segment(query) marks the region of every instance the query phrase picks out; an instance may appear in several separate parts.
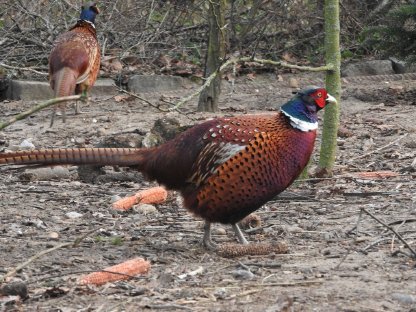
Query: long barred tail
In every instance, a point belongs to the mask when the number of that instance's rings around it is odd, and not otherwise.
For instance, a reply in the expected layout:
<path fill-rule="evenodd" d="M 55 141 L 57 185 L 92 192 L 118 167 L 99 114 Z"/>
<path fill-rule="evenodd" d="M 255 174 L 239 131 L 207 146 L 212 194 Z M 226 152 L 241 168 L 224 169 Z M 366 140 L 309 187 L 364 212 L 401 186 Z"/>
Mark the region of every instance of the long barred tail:
<path fill-rule="evenodd" d="M 144 159 L 143 155 L 144 151 L 143 149 L 135 148 L 68 148 L 66 149 L 58 148 L 56 149 L 47 149 L 27 151 L 22 151 L 6 153 L 0 153 L 0 165 L 20 164 L 25 165 L 35 164 L 42 165 L 109 165 L 132 166 L 141 166 Z"/>

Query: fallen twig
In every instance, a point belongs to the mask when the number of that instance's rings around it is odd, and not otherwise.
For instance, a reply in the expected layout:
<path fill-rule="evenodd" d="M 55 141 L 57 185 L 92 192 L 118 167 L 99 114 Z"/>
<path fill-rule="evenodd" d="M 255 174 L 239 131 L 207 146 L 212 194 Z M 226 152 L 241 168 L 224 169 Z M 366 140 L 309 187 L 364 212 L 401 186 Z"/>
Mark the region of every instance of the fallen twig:
<path fill-rule="evenodd" d="M 26 118 L 36 112 L 53 105 L 64 102 L 75 100 L 84 100 L 86 97 L 82 95 L 73 95 L 71 96 L 70 96 L 55 98 L 49 100 L 41 103 L 35 106 L 28 110 L 17 115 L 9 120 L 4 122 L 0 122 L 0 130 L 1 130 L 14 123 L 18 121 Z"/>
<path fill-rule="evenodd" d="M 397 231 L 390 226 L 385 223 L 379 219 L 371 213 L 364 208 L 361 208 L 361 212 L 362 211 L 378 222 L 386 228 L 396 235 L 399 240 L 409 249 L 412 254 L 412 258 L 416 258 L 416 252 L 407 242 Z"/>
<path fill-rule="evenodd" d="M 129 95 L 140 100 L 141 101 L 145 102 L 146 104 L 150 105 L 150 106 L 162 111 L 166 111 L 162 109 L 157 105 L 142 97 L 141 97 L 135 93 L 130 92 L 126 90 L 119 88 L 118 91 Z"/>
<path fill-rule="evenodd" d="M 31 263 L 41 257 L 56 250 L 63 248 L 70 247 L 75 247 L 79 245 L 81 241 L 91 234 L 97 231 L 95 228 L 94 230 L 90 231 L 76 239 L 75 240 L 74 242 L 69 242 L 60 244 L 48 249 L 42 251 L 29 258 L 28 260 L 6 273 L 4 276 L 0 277 L 0 283 L 2 283 L 8 278 L 14 275 L 19 271 L 26 267 Z"/>
<path fill-rule="evenodd" d="M 406 134 L 387 144 L 369 152 L 359 156 L 355 157 L 349 159 L 348 163 L 351 163 L 358 159 L 361 159 L 373 154 L 382 150 L 390 146 L 395 144 L 404 138 L 409 134 L 407 132 Z"/>
<path fill-rule="evenodd" d="M 179 280 L 180 279 L 183 279 L 189 276 L 193 276 L 197 275 L 201 273 L 203 273 L 204 269 L 202 266 L 198 267 L 197 269 L 190 272 L 185 273 L 178 275 Z"/>
<path fill-rule="evenodd" d="M 391 177 L 396 177 L 400 175 L 401 174 L 391 171 L 375 171 L 373 172 L 359 172 L 352 174 L 355 176 L 361 179 L 381 179 Z"/>
<path fill-rule="evenodd" d="M 169 112 L 174 110 L 183 115 L 191 120 L 195 120 L 194 118 L 189 116 L 178 109 L 174 108 L 166 109 L 160 107 L 160 105 L 157 105 L 150 101 L 142 97 L 135 93 L 130 92 L 126 90 L 119 88 L 118 91 L 129 95 L 140 100 L 144 102 L 150 106 L 162 112 Z"/>
<path fill-rule="evenodd" d="M 363 212 L 364 211 L 360 210 L 359 216 L 357 220 L 356 224 L 352 229 L 347 232 L 347 234 L 351 234 L 355 229 L 355 235 L 354 240 L 357 241 L 357 239 L 359 232 L 359 225 L 361 221 Z M 350 254 L 352 250 L 352 248 L 350 245 L 344 255 L 340 261 L 334 268 L 334 270 L 338 270 L 343 263 Z"/>
<path fill-rule="evenodd" d="M 9 65 L 2 63 L 0 63 L 0 67 L 3 67 L 9 69 L 13 69 L 23 71 L 29 71 L 37 74 L 43 76 L 48 76 L 48 73 L 38 71 L 34 69 L 27 67 L 18 67 Z"/>

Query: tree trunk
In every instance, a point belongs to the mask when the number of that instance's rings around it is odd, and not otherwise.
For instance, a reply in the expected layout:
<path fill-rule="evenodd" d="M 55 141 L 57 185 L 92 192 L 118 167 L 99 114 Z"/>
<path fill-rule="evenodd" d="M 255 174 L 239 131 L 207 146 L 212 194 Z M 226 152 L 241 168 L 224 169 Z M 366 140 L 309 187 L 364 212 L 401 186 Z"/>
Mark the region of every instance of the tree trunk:
<path fill-rule="evenodd" d="M 213 72 L 217 71 L 224 59 L 225 55 L 227 39 L 225 27 L 225 20 L 224 15 L 226 0 L 209 0 L 209 15 L 208 19 L 209 23 L 209 34 L 204 77 L 209 77 Z M 198 111 L 206 111 L 213 112 L 218 111 L 218 102 L 221 89 L 221 76 L 219 72 L 218 74 L 209 86 L 201 92 L 198 105 Z"/>
<path fill-rule="evenodd" d="M 326 81 L 326 87 L 329 93 L 337 99 L 338 103 L 328 105 L 325 109 L 323 130 L 322 137 L 322 142 L 320 151 L 319 170 L 318 174 L 322 176 L 328 176 L 332 175 L 332 171 L 334 166 L 337 147 L 337 135 L 339 123 L 341 83 L 340 76 L 340 63 L 341 59 L 340 52 L 340 33 L 339 10 L 339 0 L 325 0 L 325 53 L 326 63 L 334 65 L 334 70 L 327 72 Z"/>

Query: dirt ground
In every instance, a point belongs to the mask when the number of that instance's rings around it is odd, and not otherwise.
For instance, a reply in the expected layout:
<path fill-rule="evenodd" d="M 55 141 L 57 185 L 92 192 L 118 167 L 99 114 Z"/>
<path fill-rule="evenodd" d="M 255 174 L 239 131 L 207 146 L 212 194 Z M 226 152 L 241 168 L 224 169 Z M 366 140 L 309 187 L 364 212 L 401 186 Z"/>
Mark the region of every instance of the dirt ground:
<path fill-rule="evenodd" d="M 171 193 L 167 202 L 156 206 L 156 210 L 135 209 L 130 212 L 121 213 L 111 209 L 111 202 L 118 196 L 125 196 L 154 185 L 138 176 L 133 180 L 103 179 L 95 183 L 87 183 L 79 180 L 75 166 L 62 178 L 45 180 L 33 179 L 20 168 L 0 167 L 0 276 L 40 252 L 88 234 L 77 247 L 58 249 L 32 262 L 21 270 L 9 281 L 23 281 L 28 287 L 28 298 L 21 300 L 15 297 L 0 296 L 0 310 L 11 311 L 310 311 L 416 311 L 416 263 L 409 250 L 395 234 L 373 218 L 377 218 L 399 234 L 416 251 L 416 195 L 415 168 L 411 166 L 416 157 L 416 81 L 384 82 L 354 82 L 351 78 L 343 87 L 339 148 L 334 177 L 329 179 L 300 181 L 258 211 L 262 219 L 261 227 L 248 230 L 248 239 L 253 242 L 285 241 L 289 247 L 289 254 L 224 258 L 201 248 L 202 222 L 186 212 L 176 194 Z M 95 146 L 104 139 L 118 134 L 147 133 L 157 118 L 174 117 L 185 126 L 213 116 L 260 112 L 270 113 L 290 97 L 293 90 L 287 87 L 288 75 L 280 83 L 271 74 L 250 79 L 238 78 L 232 93 L 231 83 L 226 83 L 220 105 L 222 110 L 219 114 L 192 113 L 196 101 L 192 101 L 182 109 L 188 114 L 163 113 L 137 99 L 97 98 L 88 106 L 82 105 L 83 114 L 74 116 L 70 109 L 67 124 L 58 119 L 54 128 L 49 128 L 50 110 L 39 112 L 30 118 L 16 123 L 0 133 L 0 149 L 14 149 L 27 139 L 37 147 Z M 119 263 L 135 257 L 143 257 L 151 261 L 152 266 L 150 272 L 133 280 L 112 283 L 99 287 L 79 286 L 76 281 L 85 273 Z M 175 92 L 140 95 L 155 103 L 174 102 L 194 89 L 189 87 Z M 0 120 L 6 119 L 34 104 L 27 102 L 2 102 Z M 218 242 L 234 242 L 235 238 L 230 226 L 216 225 L 214 239 Z M 390 176 L 362 176 L 359 172 L 388 171 Z M 309 75 L 297 75 L 301 87 L 311 82 Z M 112 168 L 106 168 L 106 174 L 116 176 Z"/>

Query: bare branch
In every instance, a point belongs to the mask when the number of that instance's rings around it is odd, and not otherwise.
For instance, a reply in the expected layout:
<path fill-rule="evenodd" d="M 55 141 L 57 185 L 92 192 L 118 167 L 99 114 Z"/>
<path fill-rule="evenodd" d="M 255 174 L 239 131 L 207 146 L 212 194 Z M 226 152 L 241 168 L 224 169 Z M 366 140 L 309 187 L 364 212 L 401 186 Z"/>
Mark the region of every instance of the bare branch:
<path fill-rule="evenodd" d="M 97 231 L 97 229 L 93 229 L 95 230 L 90 231 L 75 239 L 76 240 L 72 242 L 62 243 L 57 245 L 53 247 L 42 251 L 29 258 L 28 260 L 6 273 L 4 276 L 0 277 L 0 284 L 4 282 L 8 278 L 14 275 L 19 271 L 26 267 L 31 263 L 38 259 L 39 258 L 56 250 L 69 247 L 77 247 L 80 243 L 83 240 L 88 236 Z"/>
<path fill-rule="evenodd" d="M 193 98 L 201 93 L 204 89 L 208 87 L 215 78 L 215 77 L 229 66 L 237 63 L 244 62 L 256 62 L 261 64 L 265 64 L 306 71 L 319 72 L 332 70 L 333 66 L 331 64 L 324 66 L 318 67 L 300 66 L 292 64 L 287 63 L 283 61 L 275 61 L 263 59 L 254 58 L 246 57 L 240 58 L 230 58 L 220 66 L 218 70 L 214 72 L 208 77 L 206 79 L 203 85 L 198 88 L 191 94 L 183 98 L 178 102 L 176 103 L 174 107 L 170 108 L 171 111 L 176 110 L 181 106 Z"/>
<path fill-rule="evenodd" d="M 379 219 L 371 213 L 364 208 L 361 208 L 361 210 L 386 228 L 396 235 L 399 240 L 409 249 L 413 256 L 413 258 L 416 258 L 416 252 L 407 242 L 396 230 Z"/>
<path fill-rule="evenodd" d="M 86 97 L 82 95 L 71 95 L 73 96 L 68 96 L 64 97 L 56 98 L 41 103 L 24 112 L 21 113 L 7 121 L 3 122 L 0 122 L 0 130 L 1 130 L 14 123 L 18 121 L 26 118 L 36 112 L 46 108 L 50 106 L 55 105 L 59 103 L 75 100 L 84 100 Z"/>
<path fill-rule="evenodd" d="M 0 63 L 0 67 L 3 67 L 8 69 L 12 69 L 24 71 L 29 71 L 37 74 L 43 76 L 48 76 L 48 73 L 38 71 L 32 68 L 28 67 L 18 67 L 9 65 L 2 63 Z"/>

